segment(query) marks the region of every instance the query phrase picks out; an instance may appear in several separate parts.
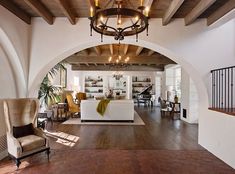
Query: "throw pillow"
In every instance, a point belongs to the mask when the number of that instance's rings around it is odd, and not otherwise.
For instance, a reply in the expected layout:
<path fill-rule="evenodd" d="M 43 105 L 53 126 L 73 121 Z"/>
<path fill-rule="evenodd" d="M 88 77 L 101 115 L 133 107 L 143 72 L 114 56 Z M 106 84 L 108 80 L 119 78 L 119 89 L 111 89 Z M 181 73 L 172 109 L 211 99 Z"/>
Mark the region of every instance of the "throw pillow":
<path fill-rule="evenodd" d="M 30 124 L 22 126 L 16 127 L 13 126 L 13 135 L 16 139 L 17 138 L 29 135 L 33 135 L 34 133 L 33 125 L 31 122 Z"/>

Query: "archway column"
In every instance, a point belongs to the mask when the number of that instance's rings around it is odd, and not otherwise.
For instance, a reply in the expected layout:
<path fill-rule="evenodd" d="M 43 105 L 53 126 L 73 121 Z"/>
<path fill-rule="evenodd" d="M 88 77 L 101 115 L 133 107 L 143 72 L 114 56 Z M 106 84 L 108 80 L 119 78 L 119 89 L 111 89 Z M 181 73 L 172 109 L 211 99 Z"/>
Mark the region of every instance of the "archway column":
<path fill-rule="evenodd" d="M 7 36 L 5 32 L 0 28 L 0 45 L 9 61 L 9 63 L 11 68 L 11 72 L 14 78 L 15 87 L 16 91 L 16 97 L 26 97 L 26 92 L 27 88 L 26 81 L 24 74 L 24 73 L 20 60 L 14 47 L 10 40 Z M 6 76 L 8 75 L 6 71 Z"/>

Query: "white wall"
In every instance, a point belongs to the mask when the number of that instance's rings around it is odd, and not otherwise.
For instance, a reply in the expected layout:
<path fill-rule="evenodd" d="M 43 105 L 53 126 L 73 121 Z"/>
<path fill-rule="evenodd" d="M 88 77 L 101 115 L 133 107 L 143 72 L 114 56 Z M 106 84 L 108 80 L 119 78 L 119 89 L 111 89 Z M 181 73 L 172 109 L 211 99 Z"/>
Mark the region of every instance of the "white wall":
<path fill-rule="evenodd" d="M 187 72 L 182 68 L 181 77 L 182 77 L 181 82 L 181 91 L 182 89 L 181 96 L 181 110 L 186 109 L 186 118 L 183 117 L 183 112 L 181 112 L 181 119 L 189 123 L 198 123 L 199 114 L 198 111 L 198 103 L 199 103 L 197 90 L 194 83 Z"/>
<path fill-rule="evenodd" d="M 159 19 L 150 19 L 149 37 L 141 35 L 137 44 L 134 37 L 126 38 L 123 43 L 135 44 L 141 46 L 154 50 L 172 59 L 180 64 L 191 77 L 194 81 L 199 94 L 199 112 L 200 116 L 199 121 L 199 143 L 223 160 L 235 168 L 235 150 L 234 152 L 235 143 L 234 139 L 235 133 L 235 117 L 231 117 L 223 114 L 213 112 L 208 110 L 208 93 L 210 90 L 210 70 L 216 68 L 230 66 L 235 64 L 235 20 L 231 21 L 217 28 L 211 28 L 206 26 L 206 20 L 199 20 L 191 25 L 186 27 L 183 19 L 179 19 L 175 20 L 166 26 L 162 26 L 162 21 Z M 57 18 L 54 25 L 49 25 L 42 19 L 35 18 L 32 25 L 32 36 L 30 54 L 30 60 L 27 62 L 27 56 L 19 56 L 18 60 L 22 64 L 24 64 L 22 60 L 29 63 L 29 67 L 28 96 L 35 96 L 40 83 L 48 70 L 61 60 L 68 56 L 85 48 L 101 44 L 99 36 L 95 34 L 92 38 L 89 35 L 89 21 L 86 19 L 79 19 L 77 25 L 71 25 L 66 18 Z M 19 38 L 23 35 L 23 41 L 27 36 L 17 31 L 19 27 L 28 29 L 21 22 L 12 20 L 12 16 L 6 10 L 1 8 L 0 13 L 1 20 L 0 25 L 2 29 L 9 22 L 15 29 L 4 29 L 5 33 L 7 30 L 9 36 L 16 36 L 11 39 L 16 43 L 21 43 Z M 103 44 L 108 43 L 114 43 L 114 39 L 105 37 Z M 21 51 L 26 50 L 19 44 L 14 44 L 15 49 Z"/>
<path fill-rule="evenodd" d="M 4 7 L 0 6 L 0 42 L 2 47 L 6 53 L 9 61 L 11 65 L 14 72 L 14 78 L 16 82 L 17 90 L 17 95 L 18 97 L 22 97 L 26 96 L 27 90 L 27 85 L 29 66 L 29 54 L 30 50 L 31 32 L 31 26 L 28 25 L 4 8 Z"/>
<path fill-rule="evenodd" d="M 1 64 L 0 73 L 0 80 L 1 84 L 0 87 L 0 99 L 2 98 L 6 98 L 18 96 L 17 95 L 16 83 L 15 83 L 13 71 L 10 63 L 6 54 L 2 48 L 0 42 L 0 66 Z"/>

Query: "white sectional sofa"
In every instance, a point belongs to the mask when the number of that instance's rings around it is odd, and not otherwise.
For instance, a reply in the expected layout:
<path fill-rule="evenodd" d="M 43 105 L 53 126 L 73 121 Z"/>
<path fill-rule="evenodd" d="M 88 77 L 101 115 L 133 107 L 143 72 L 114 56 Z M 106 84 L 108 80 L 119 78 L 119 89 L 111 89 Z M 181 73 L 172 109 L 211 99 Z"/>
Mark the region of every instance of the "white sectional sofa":
<path fill-rule="evenodd" d="M 100 100 L 82 100 L 81 103 L 81 121 L 132 121 L 133 123 L 134 119 L 134 101 L 132 100 L 111 100 L 108 105 L 105 112 L 104 116 L 101 116 L 96 110 L 98 104 Z"/>

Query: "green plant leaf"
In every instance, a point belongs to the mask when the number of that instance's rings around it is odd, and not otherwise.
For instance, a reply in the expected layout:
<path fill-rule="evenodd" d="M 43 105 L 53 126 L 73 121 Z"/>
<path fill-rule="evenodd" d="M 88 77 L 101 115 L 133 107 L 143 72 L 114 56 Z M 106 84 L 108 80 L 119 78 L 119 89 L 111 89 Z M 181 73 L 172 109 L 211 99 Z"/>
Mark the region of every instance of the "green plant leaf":
<path fill-rule="evenodd" d="M 51 85 L 51 80 L 50 82 L 49 76 L 53 79 L 56 75 L 56 74 L 62 70 L 66 70 L 65 64 L 67 63 L 65 62 L 60 62 L 52 68 L 44 78 L 40 86 L 40 88 L 38 92 L 38 99 L 40 100 L 40 104 L 43 105 L 45 104 L 47 107 L 50 103 L 57 102 L 61 101 L 61 99 L 59 95 L 57 95 L 57 94 L 62 92 L 63 88 Z"/>

